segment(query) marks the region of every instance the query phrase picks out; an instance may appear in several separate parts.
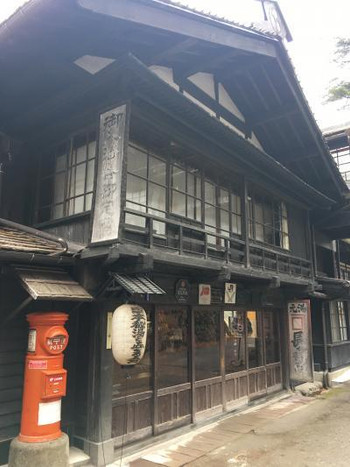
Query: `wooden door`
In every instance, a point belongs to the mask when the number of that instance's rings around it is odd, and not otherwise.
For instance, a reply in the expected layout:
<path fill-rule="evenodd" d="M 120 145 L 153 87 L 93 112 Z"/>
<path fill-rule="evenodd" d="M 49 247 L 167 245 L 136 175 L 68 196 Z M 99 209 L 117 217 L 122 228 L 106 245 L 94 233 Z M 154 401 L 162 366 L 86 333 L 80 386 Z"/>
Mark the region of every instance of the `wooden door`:
<path fill-rule="evenodd" d="M 146 309 L 148 324 L 148 331 L 146 349 L 145 354 L 141 362 L 133 367 L 123 368 L 114 361 L 113 374 L 112 424 L 112 436 L 115 440 L 115 447 L 127 442 L 131 442 L 149 436 L 153 433 L 153 382 L 154 374 L 153 370 L 154 328 L 154 313 Z"/>
<path fill-rule="evenodd" d="M 190 315 L 187 306 L 158 306 L 156 310 L 156 316 L 155 327 L 156 331 L 155 356 L 155 405 L 154 409 L 155 429 L 155 433 L 158 433 L 191 422 L 191 407 L 190 354 Z"/>
<path fill-rule="evenodd" d="M 194 389 L 194 411 L 196 420 L 221 412 L 223 409 L 224 396 L 223 391 L 223 366 L 222 349 L 220 336 L 221 332 L 221 310 L 212 307 L 194 308 L 193 331 Z"/>

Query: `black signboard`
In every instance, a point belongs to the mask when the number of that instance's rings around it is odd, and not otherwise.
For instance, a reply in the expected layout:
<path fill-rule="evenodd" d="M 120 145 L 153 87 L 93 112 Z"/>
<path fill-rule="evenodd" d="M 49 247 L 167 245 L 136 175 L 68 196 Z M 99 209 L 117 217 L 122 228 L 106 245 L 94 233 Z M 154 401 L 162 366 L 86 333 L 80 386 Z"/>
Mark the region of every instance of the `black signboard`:
<path fill-rule="evenodd" d="M 177 281 L 175 288 L 175 297 L 179 304 L 180 303 L 188 303 L 188 302 L 190 298 L 190 286 L 188 281 L 184 279 L 181 279 Z"/>

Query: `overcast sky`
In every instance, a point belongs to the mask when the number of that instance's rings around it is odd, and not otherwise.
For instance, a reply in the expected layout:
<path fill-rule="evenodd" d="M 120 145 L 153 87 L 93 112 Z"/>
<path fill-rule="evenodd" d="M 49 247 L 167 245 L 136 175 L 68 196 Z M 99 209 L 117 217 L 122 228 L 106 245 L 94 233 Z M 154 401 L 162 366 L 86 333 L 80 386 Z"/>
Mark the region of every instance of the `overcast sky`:
<path fill-rule="evenodd" d="M 293 37 L 293 42 L 286 44 L 298 76 L 308 101 L 321 128 L 350 122 L 350 108 L 345 109 L 338 103 L 325 103 L 325 96 L 331 81 L 338 77 L 350 80 L 350 69 L 341 68 L 333 62 L 333 56 L 335 44 L 337 37 L 350 37 L 350 0 L 278 0 L 281 8 Z M 246 24 L 262 19 L 260 2 L 256 0 L 180 0 L 180 3 Z M 0 22 L 4 20 L 26 1 L 23 0 L 0 0 Z"/>

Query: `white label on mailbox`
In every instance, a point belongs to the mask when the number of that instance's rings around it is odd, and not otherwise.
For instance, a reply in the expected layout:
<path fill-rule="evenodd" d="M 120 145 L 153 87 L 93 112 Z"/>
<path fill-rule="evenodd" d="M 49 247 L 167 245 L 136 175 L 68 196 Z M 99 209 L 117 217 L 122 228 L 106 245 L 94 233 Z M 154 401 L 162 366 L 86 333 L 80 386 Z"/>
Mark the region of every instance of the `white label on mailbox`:
<path fill-rule="evenodd" d="M 28 352 L 35 352 L 36 348 L 36 331 L 35 329 L 31 329 L 29 330 L 28 341 Z"/>
<path fill-rule="evenodd" d="M 52 424 L 61 421 L 61 400 L 51 402 L 39 403 L 38 424 L 39 426 Z"/>

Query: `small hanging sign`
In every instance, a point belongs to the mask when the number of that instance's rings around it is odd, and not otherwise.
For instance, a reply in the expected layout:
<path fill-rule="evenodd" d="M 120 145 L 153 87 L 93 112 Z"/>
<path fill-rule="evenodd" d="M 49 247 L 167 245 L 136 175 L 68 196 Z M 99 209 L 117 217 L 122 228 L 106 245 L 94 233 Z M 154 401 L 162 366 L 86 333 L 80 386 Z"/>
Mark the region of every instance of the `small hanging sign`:
<path fill-rule="evenodd" d="M 202 305 L 210 305 L 211 303 L 211 286 L 207 284 L 199 284 L 199 304 Z"/>
<path fill-rule="evenodd" d="M 236 302 L 236 294 L 237 284 L 233 283 L 225 283 L 225 294 L 224 303 L 227 304 L 235 304 Z"/>
<path fill-rule="evenodd" d="M 188 302 L 190 297 L 190 286 L 188 281 L 184 279 L 181 279 L 176 282 L 175 289 L 175 297 L 178 303 L 182 303 L 183 304 Z"/>

